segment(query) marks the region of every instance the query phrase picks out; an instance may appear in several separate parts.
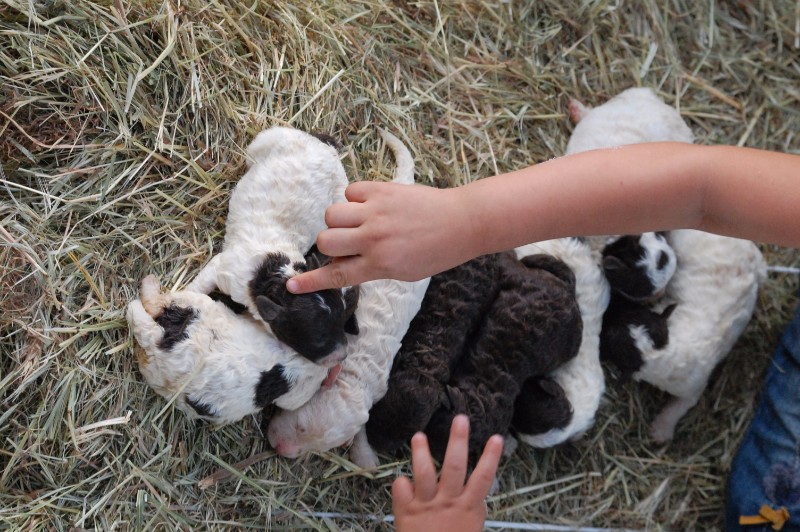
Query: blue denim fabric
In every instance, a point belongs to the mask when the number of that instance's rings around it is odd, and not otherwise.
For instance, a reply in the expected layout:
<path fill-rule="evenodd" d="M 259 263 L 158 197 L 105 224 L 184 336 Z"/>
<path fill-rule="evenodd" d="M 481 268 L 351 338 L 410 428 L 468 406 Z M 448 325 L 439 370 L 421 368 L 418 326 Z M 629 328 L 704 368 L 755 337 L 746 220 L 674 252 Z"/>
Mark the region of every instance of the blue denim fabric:
<path fill-rule="evenodd" d="M 752 532 L 773 531 L 771 525 L 739 525 L 739 515 L 757 515 L 761 506 L 766 503 L 774 508 L 784 506 L 789 510 L 790 518 L 783 528 L 783 532 L 800 531 L 800 307 L 787 328 L 776 351 L 764 384 L 754 418 L 733 461 L 728 483 L 726 507 L 726 530 Z"/>

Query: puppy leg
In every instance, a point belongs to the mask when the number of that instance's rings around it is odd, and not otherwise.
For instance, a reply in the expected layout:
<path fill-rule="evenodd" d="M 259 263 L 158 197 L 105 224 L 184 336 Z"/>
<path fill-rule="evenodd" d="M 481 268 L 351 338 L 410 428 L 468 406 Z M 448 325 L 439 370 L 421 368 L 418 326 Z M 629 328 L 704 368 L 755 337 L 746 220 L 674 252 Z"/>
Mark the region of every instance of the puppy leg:
<path fill-rule="evenodd" d="M 673 398 L 662 410 L 653 421 L 651 425 L 650 434 L 653 440 L 657 443 L 664 443 L 673 438 L 676 425 L 681 418 L 697 403 L 700 395 L 685 398 L 679 397 Z"/>
<path fill-rule="evenodd" d="M 208 294 L 215 290 L 218 286 L 217 276 L 221 254 L 216 254 L 198 274 L 192 282 L 187 285 L 186 290 L 197 293 Z"/>
<path fill-rule="evenodd" d="M 355 436 L 349 452 L 351 461 L 363 469 L 367 469 L 376 468 L 379 464 L 379 459 L 367 441 L 366 429 L 363 425 Z"/>

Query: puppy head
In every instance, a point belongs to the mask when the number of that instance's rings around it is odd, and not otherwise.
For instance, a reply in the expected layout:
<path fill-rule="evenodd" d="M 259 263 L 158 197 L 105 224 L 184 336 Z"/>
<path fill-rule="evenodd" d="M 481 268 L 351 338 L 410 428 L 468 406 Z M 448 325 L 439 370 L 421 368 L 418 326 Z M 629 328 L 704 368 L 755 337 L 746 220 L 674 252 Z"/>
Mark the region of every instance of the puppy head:
<path fill-rule="evenodd" d="M 350 443 L 358 431 L 367 421 L 367 411 L 363 403 L 363 393 L 359 390 L 350 390 L 339 380 L 334 388 L 320 391 L 305 404 L 296 410 L 284 410 L 275 415 L 270 422 L 267 432 L 269 442 L 279 455 L 291 458 L 295 458 L 309 452 L 323 452 Z"/>
<path fill-rule="evenodd" d="M 291 265 L 288 257 L 280 253 L 270 253 L 265 257 L 250 283 L 250 295 L 255 304 L 261 319 L 269 325 L 275 337 L 312 362 L 328 367 L 336 365 L 344 359 L 347 339 L 345 333 L 358 334 L 358 325 L 355 314 L 359 292 L 358 287 L 324 290 L 307 294 L 291 294 L 284 286 L 289 277 L 307 268 L 305 264 L 299 263 Z"/>
<path fill-rule="evenodd" d="M 200 418 L 219 424 L 234 422 L 259 409 L 267 396 L 277 390 L 286 391 L 276 385 L 276 375 L 267 374 L 269 386 L 262 385 L 266 375 L 252 364 L 253 353 L 261 356 L 262 343 L 258 340 L 268 335 L 261 326 L 249 318 L 238 317 L 222 303 L 216 302 L 206 295 L 192 292 L 161 293 L 158 281 L 154 276 L 148 276 L 141 282 L 140 299 L 130 302 L 127 311 L 127 318 L 134 335 L 143 352 L 138 358 L 140 371 L 150 386 L 159 394 L 168 399 L 174 398 L 174 405 L 192 418 Z"/>
<path fill-rule="evenodd" d="M 650 233 L 623 236 L 606 246 L 603 251 L 603 269 L 611 289 L 626 298 L 635 301 L 645 301 L 660 297 L 664 292 L 676 269 L 677 261 L 674 251 L 661 233 Z"/>

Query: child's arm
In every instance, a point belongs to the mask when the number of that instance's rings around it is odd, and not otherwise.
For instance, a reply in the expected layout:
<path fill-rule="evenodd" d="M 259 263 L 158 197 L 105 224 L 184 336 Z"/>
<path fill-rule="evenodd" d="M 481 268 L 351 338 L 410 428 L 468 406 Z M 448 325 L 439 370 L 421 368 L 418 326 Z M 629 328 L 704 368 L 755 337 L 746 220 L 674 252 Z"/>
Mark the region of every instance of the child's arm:
<path fill-rule="evenodd" d="M 481 254 L 500 251 L 531 242 L 566 236 L 633 233 L 680 228 L 694 228 L 721 234 L 793 246 L 800 245 L 800 156 L 744 148 L 666 143 L 646 143 L 593 151 L 557 158 L 525 169 L 477 181 L 462 187 L 442 190 L 427 187 L 368 182 L 353 183 L 347 190 L 348 203 L 330 206 L 325 216 L 329 229 L 319 234 L 318 248 L 335 259 L 331 265 L 293 278 L 288 288 L 296 293 L 352 284 L 378 278 L 419 279 L 454 266 Z"/>
<path fill-rule="evenodd" d="M 437 483 L 435 466 L 429 450 L 426 436 L 420 432 L 411 439 L 414 483 L 404 476 L 396 479 L 392 487 L 393 509 L 397 531 L 440 530 L 456 530 L 460 532 L 481 531 L 486 517 L 485 499 L 493 482 L 503 447 L 503 438 L 496 435 L 490 438 L 480 459 L 465 485 L 467 465 L 469 424 L 467 416 L 459 415 L 453 421 L 440 479 Z"/>

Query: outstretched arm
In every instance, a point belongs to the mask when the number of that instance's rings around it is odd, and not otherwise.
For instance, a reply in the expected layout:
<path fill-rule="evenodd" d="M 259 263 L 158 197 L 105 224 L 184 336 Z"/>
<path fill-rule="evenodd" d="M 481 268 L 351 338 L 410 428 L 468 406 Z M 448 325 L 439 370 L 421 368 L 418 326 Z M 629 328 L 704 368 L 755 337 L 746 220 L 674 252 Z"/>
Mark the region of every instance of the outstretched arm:
<path fill-rule="evenodd" d="M 406 477 L 398 477 L 392 487 L 393 509 L 397 531 L 436 530 L 481 531 L 486 517 L 485 499 L 492 485 L 503 447 L 503 438 L 497 435 L 490 438 L 479 461 L 466 483 L 469 423 L 466 416 L 460 415 L 455 417 L 452 423 L 449 440 L 438 484 L 435 466 L 429 450 L 426 436 L 422 433 L 416 434 L 411 440 L 414 484 Z"/>
<path fill-rule="evenodd" d="M 441 190 L 428 187 L 366 182 L 353 183 L 347 190 L 348 203 L 330 206 L 326 214 L 327 229 L 318 236 L 318 249 L 336 259 L 331 265 L 293 278 L 288 288 L 295 293 L 349 285 L 379 278 L 415 280 L 443 271 L 476 256 L 532 242 L 565 236 L 640 233 L 645 231 L 690 228 L 789 246 L 800 246 L 800 156 L 746 148 L 692 145 L 681 143 L 648 143 L 592 151 L 561 157 L 514 172 L 483 179 L 459 188 Z"/>

